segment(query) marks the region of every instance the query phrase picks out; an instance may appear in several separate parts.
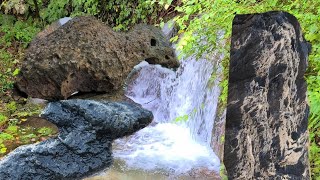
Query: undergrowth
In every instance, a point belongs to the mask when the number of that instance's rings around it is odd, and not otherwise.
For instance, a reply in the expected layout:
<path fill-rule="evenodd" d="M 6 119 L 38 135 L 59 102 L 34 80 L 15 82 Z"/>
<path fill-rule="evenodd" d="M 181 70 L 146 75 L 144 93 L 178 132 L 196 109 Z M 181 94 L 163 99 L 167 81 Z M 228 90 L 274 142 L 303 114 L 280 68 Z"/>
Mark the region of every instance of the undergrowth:
<path fill-rule="evenodd" d="M 10 15 L 6 15 L 0 12 L 0 88 L 0 98 L 1 96 L 0 105 L 0 157 L 1 157 L 20 145 L 32 143 L 47 138 L 55 133 L 52 129 L 45 127 L 35 128 L 31 126 L 27 126 L 28 122 L 26 122 L 29 117 L 37 116 L 41 110 L 40 106 L 26 104 L 27 100 L 22 98 L 18 101 L 13 98 L 12 92 L 14 81 L 20 70 L 20 65 L 25 49 L 30 42 L 39 31 L 41 26 L 31 18 L 27 19 Z"/>

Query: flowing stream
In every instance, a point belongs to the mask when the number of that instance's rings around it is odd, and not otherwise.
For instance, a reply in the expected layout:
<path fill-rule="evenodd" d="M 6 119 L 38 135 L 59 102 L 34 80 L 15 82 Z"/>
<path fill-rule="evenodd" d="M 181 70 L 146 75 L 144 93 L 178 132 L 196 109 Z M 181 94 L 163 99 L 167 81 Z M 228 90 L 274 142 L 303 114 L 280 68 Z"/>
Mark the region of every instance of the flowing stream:
<path fill-rule="evenodd" d="M 220 161 L 210 146 L 212 139 L 212 134 L 220 91 L 218 78 L 212 78 L 212 74 L 217 74 L 220 69 L 217 62 L 222 58 L 216 55 L 212 55 L 210 59 L 204 59 L 196 60 L 192 57 L 181 60 L 181 64 L 177 71 L 173 71 L 162 67 L 159 65 L 150 65 L 145 61 L 136 66 L 134 71 L 131 75 L 126 89 L 126 96 L 143 107 L 153 112 L 154 118 L 153 122 L 147 127 L 128 137 L 116 140 L 113 145 L 114 164 L 110 170 L 106 172 L 105 177 L 117 176 L 113 179 L 174 179 L 178 177 L 190 176 L 195 173 L 204 171 L 207 173 L 214 172 L 216 175 L 219 171 Z"/>

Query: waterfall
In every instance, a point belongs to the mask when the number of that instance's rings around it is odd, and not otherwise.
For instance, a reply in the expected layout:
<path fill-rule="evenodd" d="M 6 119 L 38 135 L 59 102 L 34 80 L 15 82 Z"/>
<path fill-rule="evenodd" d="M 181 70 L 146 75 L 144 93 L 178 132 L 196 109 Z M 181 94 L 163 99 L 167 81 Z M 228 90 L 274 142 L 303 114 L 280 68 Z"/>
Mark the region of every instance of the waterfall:
<path fill-rule="evenodd" d="M 178 175 L 199 168 L 205 168 L 212 171 L 219 171 L 220 161 L 210 146 L 214 121 L 217 109 L 218 100 L 220 93 L 219 82 L 219 78 L 212 79 L 212 73 L 219 73 L 218 60 L 222 58 L 216 55 L 208 59 L 201 59 L 197 60 L 193 57 L 183 59 L 180 66 L 176 72 L 162 67 L 159 65 L 150 65 L 146 62 L 140 63 L 132 74 L 126 89 L 126 96 L 146 109 L 152 111 L 154 115 L 154 119 L 152 124 L 129 137 L 119 139 L 115 141 L 113 151 L 115 160 L 123 162 L 122 169 L 140 169 L 152 172 L 164 172 Z"/>

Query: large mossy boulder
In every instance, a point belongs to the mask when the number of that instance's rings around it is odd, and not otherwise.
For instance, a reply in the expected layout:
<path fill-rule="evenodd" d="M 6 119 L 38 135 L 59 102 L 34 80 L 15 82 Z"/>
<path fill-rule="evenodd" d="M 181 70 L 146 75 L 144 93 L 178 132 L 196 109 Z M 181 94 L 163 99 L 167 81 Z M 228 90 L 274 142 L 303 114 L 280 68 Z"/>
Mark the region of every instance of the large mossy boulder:
<path fill-rule="evenodd" d="M 36 144 L 22 146 L 10 153 L 0 161 L 0 180 L 17 180 L 21 179 L 26 180 L 47 180 L 80 179 L 112 165 L 112 140 L 130 135 L 146 126 L 152 121 L 153 117 L 151 112 L 135 105 L 125 103 L 85 100 L 62 100 L 64 101 L 50 102 L 41 115 L 41 117 L 46 119 L 56 125 L 59 129 L 59 136 Z"/>
<path fill-rule="evenodd" d="M 98 92 L 105 93 L 115 93 L 122 90 L 126 78 L 134 66 L 145 60 L 152 64 L 159 64 L 168 68 L 177 68 L 179 64 L 169 43 L 162 33 L 160 29 L 150 25 L 136 25 L 130 32 L 116 32 L 95 18 L 83 16 L 74 18 L 52 32 L 37 37 L 30 45 L 26 52 L 22 67 L 16 83 L 19 90 L 27 94 L 28 96 L 50 100 L 65 99 L 76 93 Z"/>
<path fill-rule="evenodd" d="M 268 12 L 260 14 L 237 15 L 234 19 L 232 32 L 228 100 L 225 136 L 224 161 L 229 179 L 309 179 L 308 146 L 308 133 L 307 129 L 309 109 L 306 99 L 306 83 L 303 77 L 307 67 L 307 58 L 311 47 L 304 39 L 299 23 L 294 16 L 285 12 Z"/>

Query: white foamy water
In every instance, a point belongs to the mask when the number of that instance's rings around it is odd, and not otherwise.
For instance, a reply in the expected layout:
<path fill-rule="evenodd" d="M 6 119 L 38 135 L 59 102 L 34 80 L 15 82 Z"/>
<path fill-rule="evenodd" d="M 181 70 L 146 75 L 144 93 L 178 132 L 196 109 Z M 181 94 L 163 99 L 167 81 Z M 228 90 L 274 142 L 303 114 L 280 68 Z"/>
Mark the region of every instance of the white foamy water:
<path fill-rule="evenodd" d="M 198 167 L 204 167 L 210 170 L 217 170 L 219 165 L 219 161 L 210 148 L 200 144 L 193 139 L 188 128 L 171 123 L 161 123 L 154 126 L 143 129 L 136 134 L 127 141 L 120 140 L 117 142 L 118 148 L 115 153 L 114 156 L 126 162 L 126 168 L 143 169 L 151 172 L 162 171 L 177 174 L 181 174 Z"/>
<path fill-rule="evenodd" d="M 219 171 L 220 161 L 213 151 L 210 145 L 214 120 L 217 109 L 218 98 L 220 94 L 220 89 L 218 86 L 218 80 L 210 80 L 211 75 L 215 69 L 219 69 L 215 63 L 214 57 L 210 60 L 201 59 L 197 61 L 192 57 L 181 61 L 181 65 L 176 72 L 163 68 L 158 65 L 149 65 L 146 61 L 137 66 L 137 74 L 133 74 L 134 78 L 129 82 L 125 95 L 140 104 L 145 108 L 153 112 L 154 120 L 151 125 L 126 138 L 115 140 L 113 152 L 116 161 L 125 162 L 121 169 L 126 170 L 138 169 L 150 172 L 161 172 L 178 175 L 189 172 L 191 170 L 202 168 L 215 171 Z"/>
<path fill-rule="evenodd" d="M 65 18 L 61 18 L 60 17 L 59 22 L 61 26 L 68 22 L 68 21 L 72 19 L 71 17 L 63 17 Z"/>

